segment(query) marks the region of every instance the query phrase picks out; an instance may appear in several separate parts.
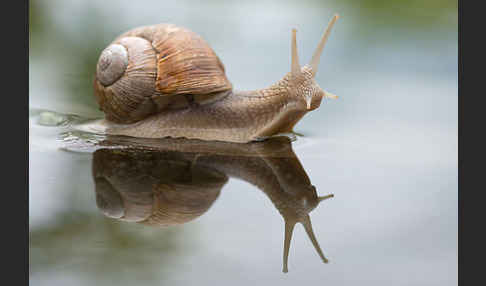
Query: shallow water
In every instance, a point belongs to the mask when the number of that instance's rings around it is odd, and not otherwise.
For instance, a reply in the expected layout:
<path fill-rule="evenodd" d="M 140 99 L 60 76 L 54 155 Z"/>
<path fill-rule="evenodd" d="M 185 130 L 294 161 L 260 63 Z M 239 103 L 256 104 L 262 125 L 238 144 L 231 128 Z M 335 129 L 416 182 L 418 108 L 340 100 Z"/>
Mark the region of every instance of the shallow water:
<path fill-rule="evenodd" d="M 50 12 L 45 30 L 57 29 L 55 36 L 72 45 L 70 53 L 81 55 L 79 61 L 56 49 L 49 33 L 41 43 L 33 34 L 30 61 L 29 217 L 30 237 L 30 284 L 35 285 L 246 285 L 250 284 L 293 285 L 298 283 L 340 285 L 457 285 L 457 22 L 447 25 L 430 23 L 409 25 L 414 19 L 398 19 L 385 28 L 374 15 L 362 16 L 362 11 L 351 4 L 328 3 L 323 7 L 309 0 L 306 5 L 265 3 L 256 10 L 256 5 L 213 2 L 206 7 L 184 2 L 159 4 L 155 0 L 149 10 L 125 3 L 112 11 L 99 1 L 87 1 L 89 9 L 80 4 L 64 4 L 70 1 L 41 1 L 46 8 L 55 3 L 58 13 Z M 300 135 L 292 142 L 284 137 L 253 144 L 231 144 L 173 140 L 146 140 L 110 137 L 88 132 L 78 126 L 100 116 L 91 92 L 91 65 L 81 71 L 82 64 L 92 61 L 112 38 L 125 29 L 143 24 L 167 21 L 185 25 L 205 37 L 224 62 L 229 77 L 238 89 L 261 88 L 280 78 L 289 68 L 290 27 L 297 22 L 299 50 L 302 63 L 309 59 L 323 27 L 334 11 L 342 14 L 322 56 L 317 82 L 325 89 L 339 95 L 339 100 L 323 102 L 320 108 L 306 115 L 294 130 Z M 288 221 L 307 213 L 310 217 L 315 237 L 329 263 L 323 263 L 302 225 L 296 224 L 290 246 L 287 273 L 283 273 L 285 217 Z M 100 16 L 108 19 L 102 30 L 91 27 Z M 316 206 L 317 196 L 335 195 Z M 83 33 L 87 41 L 80 41 L 71 35 Z M 163 9 L 179 9 L 180 13 L 164 14 Z M 211 11 L 212 21 L 198 11 Z M 268 12 L 279 6 L 279 13 Z"/>

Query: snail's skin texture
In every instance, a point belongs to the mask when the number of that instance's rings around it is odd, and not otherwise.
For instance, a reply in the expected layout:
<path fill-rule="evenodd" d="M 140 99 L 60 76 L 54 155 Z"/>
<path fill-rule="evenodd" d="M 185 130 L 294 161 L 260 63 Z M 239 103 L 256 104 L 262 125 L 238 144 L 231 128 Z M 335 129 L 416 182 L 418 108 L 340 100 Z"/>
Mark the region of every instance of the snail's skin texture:
<path fill-rule="evenodd" d="M 279 81 L 267 88 L 253 91 L 233 91 L 231 82 L 226 78 L 224 66 L 209 45 L 198 35 L 186 29 L 169 24 L 162 24 L 137 28 L 129 31 L 120 36 L 102 52 L 98 63 L 94 88 L 98 103 L 105 114 L 104 126 L 106 134 L 148 138 L 160 138 L 167 137 L 223 141 L 243 143 L 269 137 L 276 134 L 292 132 L 295 125 L 306 113 L 319 107 L 323 97 L 335 98 L 337 97 L 321 89 L 314 79 L 317 72 L 320 56 L 333 25 L 337 19 L 337 14 L 331 21 L 315 52 L 309 65 L 300 66 L 298 58 L 296 40 L 296 31 L 292 30 L 292 41 L 291 45 L 292 57 L 291 71 Z"/>
<path fill-rule="evenodd" d="M 108 134 L 119 135 L 125 135 L 135 137 L 156 138 L 167 137 L 184 137 L 190 139 L 215 140 L 241 143 L 266 137 L 276 134 L 290 132 L 295 124 L 310 110 L 317 108 L 320 104 L 322 98 L 314 97 L 311 105 L 311 109 L 307 110 L 305 101 L 293 101 L 291 95 L 287 92 L 288 80 L 289 75 L 270 88 L 252 92 L 231 92 L 219 100 L 210 104 L 201 105 L 175 110 L 168 110 L 155 114 L 150 117 L 139 122 L 127 125 L 111 125 L 108 130 Z"/>

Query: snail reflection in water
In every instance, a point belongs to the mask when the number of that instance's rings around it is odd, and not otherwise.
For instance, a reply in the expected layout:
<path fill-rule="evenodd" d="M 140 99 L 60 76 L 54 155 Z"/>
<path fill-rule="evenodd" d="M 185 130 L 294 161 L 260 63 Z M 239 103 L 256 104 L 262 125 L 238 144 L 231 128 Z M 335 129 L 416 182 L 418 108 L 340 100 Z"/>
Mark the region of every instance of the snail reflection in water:
<path fill-rule="evenodd" d="M 106 116 L 101 125 L 106 134 L 148 138 L 179 137 L 205 140 L 247 143 L 277 134 L 292 132 L 295 125 L 306 113 L 319 107 L 323 97 L 336 98 L 333 94 L 322 90 L 314 79 L 317 73 L 320 57 L 331 29 L 338 17 L 336 14 L 330 22 L 309 64 L 301 67 L 299 63 L 296 40 L 296 30 L 292 29 L 291 54 L 291 70 L 279 81 L 267 88 L 251 91 L 233 91 L 232 85 L 225 75 L 225 68 L 210 46 L 197 34 L 187 29 L 170 24 L 162 24 L 136 28 L 122 34 L 103 50 L 98 61 L 94 83 L 94 92 L 100 108 Z"/>
<path fill-rule="evenodd" d="M 285 223 L 283 272 L 287 272 L 287 261 L 293 229 L 296 223 L 302 223 L 313 245 L 323 261 L 327 261 L 313 233 L 309 213 L 322 201 L 334 195 L 318 197 L 315 188 L 311 183 L 306 173 L 292 149 L 290 140 L 286 137 L 275 137 L 265 141 L 246 144 L 179 139 L 167 139 L 143 142 L 143 146 L 138 146 L 135 138 L 122 138 L 117 141 L 103 141 L 101 145 L 125 145 L 129 148 L 116 149 L 110 148 L 97 150 L 93 156 L 93 174 L 98 208 L 107 216 L 116 219 L 158 226 L 165 226 L 185 223 L 198 217 L 208 210 L 217 198 L 228 177 L 239 178 L 256 186 L 268 196 L 284 219 Z"/>

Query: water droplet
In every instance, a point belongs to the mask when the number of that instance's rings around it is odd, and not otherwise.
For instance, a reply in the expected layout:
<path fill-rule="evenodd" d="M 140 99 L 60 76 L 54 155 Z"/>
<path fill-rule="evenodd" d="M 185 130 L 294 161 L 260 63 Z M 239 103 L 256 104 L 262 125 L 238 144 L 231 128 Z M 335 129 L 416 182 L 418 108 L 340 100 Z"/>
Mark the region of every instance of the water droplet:
<path fill-rule="evenodd" d="M 66 120 L 68 120 L 66 116 L 62 114 L 49 111 L 43 111 L 39 114 L 37 122 L 39 125 L 48 126 L 58 126 L 62 125 L 68 121 Z"/>

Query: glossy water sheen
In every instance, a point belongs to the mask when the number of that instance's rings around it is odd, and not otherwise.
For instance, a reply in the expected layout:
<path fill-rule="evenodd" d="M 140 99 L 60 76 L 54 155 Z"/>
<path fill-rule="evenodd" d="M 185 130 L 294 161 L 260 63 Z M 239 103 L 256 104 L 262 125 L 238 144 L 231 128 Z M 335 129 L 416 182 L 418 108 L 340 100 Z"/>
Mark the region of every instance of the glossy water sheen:
<path fill-rule="evenodd" d="M 122 1 L 39 1 L 36 12 L 44 8 L 44 20 L 31 35 L 30 76 L 30 128 L 29 163 L 30 285 L 405 285 L 457 285 L 457 19 L 446 13 L 439 17 L 434 16 L 440 9 L 390 11 L 355 5 L 353 1 L 319 3 L 310 1 L 238 4 L 226 1 L 210 1 L 205 4 L 148 1 L 144 6 Z M 300 134 L 294 142 L 281 138 L 244 147 L 231 144 L 119 138 L 94 134 L 90 119 L 99 118 L 91 89 L 91 79 L 99 52 L 119 33 L 135 26 L 167 21 L 185 26 L 203 35 L 224 62 L 229 78 L 237 89 L 254 89 L 269 85 L 290 70 L 290 29 L 296 26 L 301 64 L 307 63 L 328 20 L 335 11 L 342 15 L 325 48 L 316 80 L 323 88 L 340 96 L 336 101 L 323 101 L 320 108 L 308 114 L 294 129 Z M 287 273 L 282 273 L 284 248 L 284 221 L 302 220 L 308 212 L 313 231 L 328 264 L 323 263 L 301 224 L 296 224 L 290 246 Z M 317 196 L 335 195 L 317 205 Z M 171 201 L 170 208 L 161 203 Z"/>

